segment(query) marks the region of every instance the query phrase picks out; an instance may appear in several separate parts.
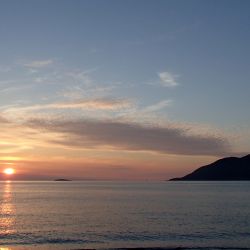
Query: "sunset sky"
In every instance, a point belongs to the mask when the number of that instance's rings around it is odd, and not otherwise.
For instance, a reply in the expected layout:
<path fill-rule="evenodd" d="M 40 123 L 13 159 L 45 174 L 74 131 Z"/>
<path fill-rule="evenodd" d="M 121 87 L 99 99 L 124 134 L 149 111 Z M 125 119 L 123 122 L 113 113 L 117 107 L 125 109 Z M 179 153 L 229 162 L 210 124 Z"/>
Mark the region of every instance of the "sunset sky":
<path fill-rule="evenodd" d="M 217 1 L 142 0 L 86 1 L 14 1 L 0 1 L 0 169 L 11 167 L 16 169 L 16 179 L 51 179 L 56 178 L 122 180 L 162 180 L 183 175 L 200 166 L 226 156 L 242 156 L 250 152 L 250 48 L 250 1 L 235 0 Z"/>

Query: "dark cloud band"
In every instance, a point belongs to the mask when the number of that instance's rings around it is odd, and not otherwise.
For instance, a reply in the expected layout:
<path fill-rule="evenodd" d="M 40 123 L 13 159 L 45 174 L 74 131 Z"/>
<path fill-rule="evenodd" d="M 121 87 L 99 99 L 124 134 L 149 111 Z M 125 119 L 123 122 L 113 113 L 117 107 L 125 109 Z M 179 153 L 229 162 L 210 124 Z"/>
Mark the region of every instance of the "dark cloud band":
<path fill-rule="evenodd" d="M 131 123 L 112 121 L 83 120 L 69 121 L 47 121 L 36 119 L 29 122 L 29 126 L 40 129 L 44 129 L 49 132 L 54 132 L 62 134 L 59 138 L 55 138 L 53 142 L 65 145 L 85 148 L 104 147 L 123 150 L 142 151 L 151 151 L 160 153 L 173 154 L 196 155 L 224 155 L 229 153 L 230 151 L 229 143 L 223 138 L 210 135 L 197 135 L 187 134 L 185 129 L 181 128 L 165 127 L 149 126 Z"/>

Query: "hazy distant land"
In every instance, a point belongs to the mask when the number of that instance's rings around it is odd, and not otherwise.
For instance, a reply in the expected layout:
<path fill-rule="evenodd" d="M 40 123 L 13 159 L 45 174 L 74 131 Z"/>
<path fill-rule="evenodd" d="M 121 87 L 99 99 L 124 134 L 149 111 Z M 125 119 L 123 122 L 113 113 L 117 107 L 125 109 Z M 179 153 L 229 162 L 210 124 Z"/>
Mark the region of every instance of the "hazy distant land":
<path fill-rule="evenodd" d="M 213 181 L 233 181 L 233 180 L 237 181 L 241 181 L 250 180 L 250 154 L 241 158 L 235 157 L 229 157 L 218 160 L 208 165 L 200 167 L 191 173 L 183 177 L 170 179 L 170 181 L 208 181 L 206 180 Z"/>

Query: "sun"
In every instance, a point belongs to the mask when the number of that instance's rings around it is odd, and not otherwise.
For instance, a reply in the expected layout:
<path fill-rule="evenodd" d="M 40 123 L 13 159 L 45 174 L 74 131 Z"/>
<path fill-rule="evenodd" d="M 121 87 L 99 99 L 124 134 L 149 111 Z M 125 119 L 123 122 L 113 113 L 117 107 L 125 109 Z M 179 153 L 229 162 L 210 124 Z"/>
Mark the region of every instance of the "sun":
<path fill-rule="evenodd" d="M 7 168 L 3 170 L 3 173 L 7 175 L 13 175 L 15 173 L 15 169 L 11 168 Z"/>

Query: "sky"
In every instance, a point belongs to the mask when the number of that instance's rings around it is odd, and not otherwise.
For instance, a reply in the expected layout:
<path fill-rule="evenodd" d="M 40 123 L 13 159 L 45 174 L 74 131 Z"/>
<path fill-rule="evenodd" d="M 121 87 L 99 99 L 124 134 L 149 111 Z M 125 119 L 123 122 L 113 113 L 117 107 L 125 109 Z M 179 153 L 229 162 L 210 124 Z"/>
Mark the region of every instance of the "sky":
<path fill-rule="evenodd" d="M 163 180 L 187 174 L 198 167 L 227 156 L 242 156 L 250 152 L 250 118 L 249 114 L 250 96 L 250 48 L 250 2 L 246 0 L 223 0 L 219 1 L 207 0 L 188 1 L 172 0 L 149 0 L 63 1 L 27 1 L 1 0 L 0 13 L 0 168 L 12 167 L 16 169 L 16 179 L 41 179 L 66 178 L 88 180 Z"/>

